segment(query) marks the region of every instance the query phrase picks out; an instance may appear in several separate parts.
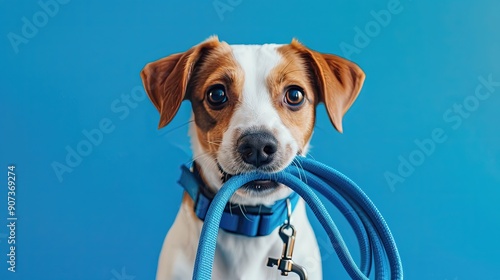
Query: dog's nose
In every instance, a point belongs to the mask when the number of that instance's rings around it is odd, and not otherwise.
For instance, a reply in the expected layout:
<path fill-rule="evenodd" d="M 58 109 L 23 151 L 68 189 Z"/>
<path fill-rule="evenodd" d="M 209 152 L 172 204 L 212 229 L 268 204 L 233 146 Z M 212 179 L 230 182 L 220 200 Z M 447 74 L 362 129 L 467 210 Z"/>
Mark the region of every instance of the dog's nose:
<path fill-rule="evenodd" d="M 268 132 L 264 132 L 260 132 L 250 133 L 242 136 L 238 141 L 238 147 L 237 149 L 243 161 L 256 167 L 259 167 L 270 163 L 273 159 L 278 147 L 277 139 L 273 135 Z"/>

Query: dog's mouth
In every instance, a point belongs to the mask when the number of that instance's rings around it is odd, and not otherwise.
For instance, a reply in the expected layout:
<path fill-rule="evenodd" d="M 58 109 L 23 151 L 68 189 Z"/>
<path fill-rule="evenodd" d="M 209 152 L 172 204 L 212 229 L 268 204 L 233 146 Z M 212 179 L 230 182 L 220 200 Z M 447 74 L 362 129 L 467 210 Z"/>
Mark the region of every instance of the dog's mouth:
<path fill-rule="evenodd" d="M 255 180 L 257 181 L 252 181 L 242 186 L 241 189 L 249 193 L 255 193 L 262 194 L 272 192 L 277 189 L 280 185 L 279 183 L 273 181 L 267 180 Z M 230 174 L 225 171 L 219 164 L 217 164 L 219 171 L 221 174 L 221 179 L 222 183 L 225 183 L 232 177 L 237 174 Z"/>

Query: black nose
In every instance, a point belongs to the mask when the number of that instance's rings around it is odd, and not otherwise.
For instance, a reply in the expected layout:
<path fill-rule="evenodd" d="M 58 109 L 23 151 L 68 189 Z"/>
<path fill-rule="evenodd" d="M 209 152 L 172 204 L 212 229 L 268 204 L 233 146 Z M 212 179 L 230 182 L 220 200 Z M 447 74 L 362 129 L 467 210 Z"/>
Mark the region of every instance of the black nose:
<path fill-rule="evenodd" d="M 237 148 L 241 158 L 243 161 L 256 167 L 259 167 L 271 163 L 278 148 L 278 144 L 276 139 L 273 135 L 268 132 L 263 132 L 259 132 L 251 133 L 243 135 L 238 141 L 238 148 Z"/>

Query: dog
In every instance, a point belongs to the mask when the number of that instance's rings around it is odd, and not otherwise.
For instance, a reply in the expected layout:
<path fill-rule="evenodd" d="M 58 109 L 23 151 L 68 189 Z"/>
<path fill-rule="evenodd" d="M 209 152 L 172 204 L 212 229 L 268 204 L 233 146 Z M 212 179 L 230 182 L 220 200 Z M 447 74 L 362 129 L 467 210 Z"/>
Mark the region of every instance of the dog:
<path fill-rule="evenodd" d="M 144 87 L 150 99 L 160 114 L 159 128 L 166 126 L 175 116 L 183 100 L 189 100 L 192 107 L 192 119 L 189 130 L 193 155 L 193 167 L 200 181 L 201 192 L 215 194 L 226 180 L 233 175 L 254 171 L 277 172 L 292 164 L 295 156 L 306 155 L 313 132 L 317 104 L 324 104 L 329 118 L 335 129 L 342 133 L 342 118 L 358 96 L 366 76 L 357 64 L 335 55 L 322 53 L 310 49 L 294 39 L 288 44 L 240 45 L 230 45 L 213 36 L 184 52 L 174 54 L 147 64 L 140 73 Z M 221 229 L 219 231 L 212 275 L 213 279 L 282 279 L 278 268 L 265 266 L 269 257 L 278 257 L 282 254 L 283 242 L 275 227 L 270 233 L 257 236 L 248 236 Z M 164 241 L 157 267 L 157 280 L 178 279 L 192 279 L 194 263 L 203 222 L 195 212 L 196 201 L 185 191 L 175 220 Z M 306 268 L 310 280 L 322 279 L 321 257 L 315 235 L 306 215 L 306 208 L 303 199 L 297 199 L 290 221 L 297 231 L 293 256 L 294 262 Z M 257 181 L 249 183 L 237 190 L 230 200 L 231 205 L 236 206 L 245 214 L 245 209 L 251 207 L 268 207 L 291 196 L 294 192 L 284 185 L 269 181 Z M 291 273 L 287 279 L 299 279 L 297 275 Z"/>

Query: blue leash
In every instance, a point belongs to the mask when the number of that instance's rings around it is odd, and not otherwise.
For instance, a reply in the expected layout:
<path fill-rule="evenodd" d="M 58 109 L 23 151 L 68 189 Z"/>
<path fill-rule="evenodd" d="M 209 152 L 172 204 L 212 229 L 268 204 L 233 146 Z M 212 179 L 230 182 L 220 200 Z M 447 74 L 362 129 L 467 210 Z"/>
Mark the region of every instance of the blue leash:
<path fill-rule="evenodd" d="M 309 206 L 326 231 L 339 259 L 349 275 L 353 279 L 368 279 L 374 258 L 375 279 L 380 280 L 390 279 L 395 280 L 403 280 L 403 272 L 401 260 L 393 237 L 385 221 L 380 213 L 363 191 L 352 181 L 341 173 L 321 163 L 302 157 L 296 157 L 294 161 L 304 170 L 290 166 L 283 171 L 274 174 L 256 173 L 250 173 L 234 176 L 227 181 L 214 197 L 206 215 L 199 242 L 193 276 L 193 280 L 210 280 L 215 252 L 220 220 L 226 204 L 237 189 L 249 182 L 257 180 L 271 180 L 279 182 L 289 187 L 301 196 Z M 361 258 L 360 267 L 356 264 L 330 215 L 316 194 L 311 188 L 315 189 L 335 205 L 345 216 L 354 231 L 359 244 Z M 298 179 L 304 177 L 304 181 Z"/>

